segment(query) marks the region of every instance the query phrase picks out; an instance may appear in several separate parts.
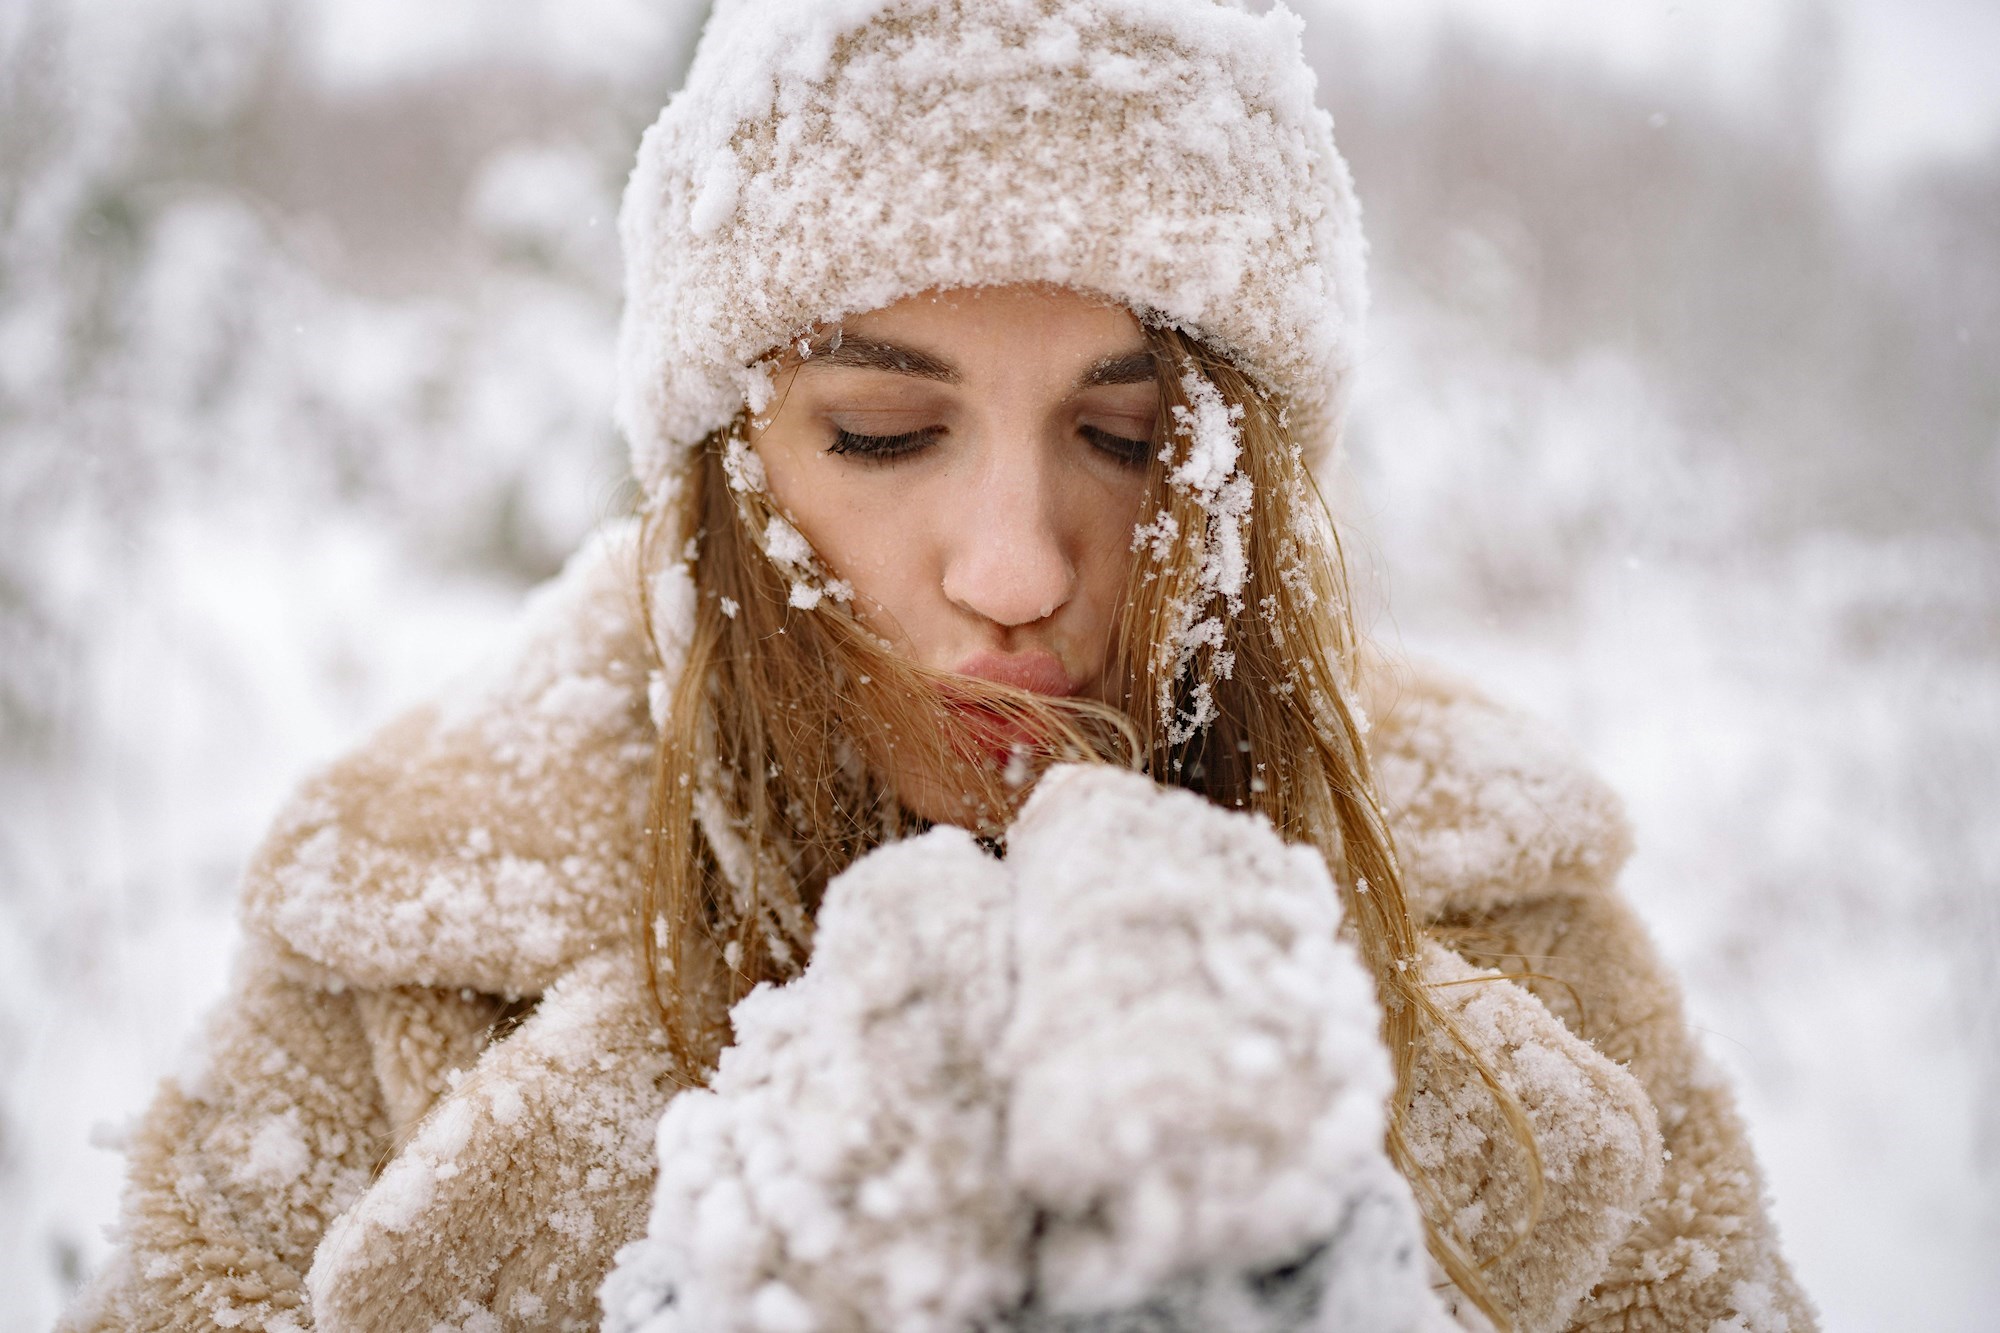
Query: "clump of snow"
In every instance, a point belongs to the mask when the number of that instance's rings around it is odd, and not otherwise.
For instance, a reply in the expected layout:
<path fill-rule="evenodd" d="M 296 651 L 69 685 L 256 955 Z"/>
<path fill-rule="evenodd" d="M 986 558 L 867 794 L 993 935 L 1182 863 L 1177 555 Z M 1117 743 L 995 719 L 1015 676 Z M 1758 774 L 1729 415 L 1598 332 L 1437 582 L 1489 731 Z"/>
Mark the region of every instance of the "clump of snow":
<path fill-rule="evenodd" d="M 766 487 L 767 479 L 761 456 L 742 438 L 732 437 L 725 447 L 723 462 L 725 475 L 732 489 L 741 493 L 762 493 Z"/>
<path fill-rule="evenodd" d="M 235 1165 L 236 1174 L 246 1182 L 269 1189 L 281 1188 L 302 1177 L 311 1166 L 312 1156 L 301 1132 L 299 1112 L 295 1108 L 265 1118 L 251 1137 L 245 1154 Z"/>
<path fill-rule="evenodd" d="M 788 601 L 793 608 L 812 611 L 825 599 L 841 602 L 851 601 L 854 595 L 851 583 L 827 574 L 808 540 L 789 522 L 781 516 L 774 514 L 769 517 L 762 535 L 762 548 L 776 566 L 791 579 Z"/>
<path fill-rule="evenodd" d="M 1143 1327 L 1186 1330 L 1431 1329 L 1448 1326 L 1431 1292 L 1415 1204 L 1380 1147 L 1392 1079 L 1366 970 L 1337 935 L 1339 900 L 1323 863 L 1308 849 L 1287 847 L 1265 823 L 1111 768 L 1058 768 L 1042 781 L 996 861 L 963 831 L 945 828 L 873 852 L 828 886 L 813 963 L 794 983 L 757 989 L 735 1009 L 736 1036 L 709 1089 L 681 1094 L 659 1125 L 660 1172 L 647 1237 L 623 1249 L 601 1295 L 608 1333 L 851 1328 L 1074 1330 Z"/>
<path fill-rule="evenodd" d="M 1179 744 L 1191 739 L 1217 717 L 1212 682 L 1232 676 L 1235 656 L 1227 648 L 1226 618 L 1242 613 L 1248 570 L 1245 544 L 1253 497 L 1252 483 L 1241 466 L 1243 405 L 1230 403 L 1196 366 L 1184 367 L 1180 383 L 1189 404 L 1173 406 L 1172 440 L 1187 442 L 1177 461 L 1170 441 L 1168 486 L 1191 497 L 1206 517 L 1201 532 L 1194 534 L 1200 559 L 1195 590 L 1169 608 L 1169 630 L 1154 652 L 1160 714 L 1168 719 L 1169 742 Z M 1169 557 L 1181 535 L 1179 522 L 1164 512 L 1134 532 L 1133 549 L 1146 548 L 1157 561 Z M 1201 672 L 1184 710 L 1175 708 L 1178 683 L 1200 666 Z"/>
<path fill-rule="evenodd" d="M 763 359 L 752 364 L 745 373 L 743 381 L 743 401 L 752 414 L 760 417 L 775 395 L 775 365 L 770 359 Z M 732 163 L 726 173 L 732 182 L 738 179 Z M 735 186 L 731 185 L 732 200 Z M 696 234 L 706 234 L 705 230 Z"/>
<path fill-rule="evenodd" d="M 497 1078 L 486 1086 L 486 1092 L 491 1112 L 496 1122 L 506 1126 L 517 1122 L 525 1110 L 525 1102 L 519 1086 L 514 1082 Z"/>
<path fill-rule="evenodd" d="M 1241 403 L 1226 403 L 1218 389 L 1196 369 L 1188 366 L 1180 383 L 1192 406 L 1174 406 L 1175 436 L 1188 440 L 1188 451 L 1169 476 L 1170 486 L 1190 493 L 1209 517 L 1199 578 L 1202 590 L 1221 599 L 1230 615 L 1241 612 L 1247 573 L 1245 541 L 1252 500 L 1251 482 L 1240 464 L 1242 448 L 1240 425 L 1245 410 Z"/>
<path fill-rule="evenodd" d="M 773 516 L 769 521 L 764 534 L 764 546 L 768 555 L 780 565 L 805 566 L 812 558 L 812 548 L 791 524 L 781 517 Z"/>

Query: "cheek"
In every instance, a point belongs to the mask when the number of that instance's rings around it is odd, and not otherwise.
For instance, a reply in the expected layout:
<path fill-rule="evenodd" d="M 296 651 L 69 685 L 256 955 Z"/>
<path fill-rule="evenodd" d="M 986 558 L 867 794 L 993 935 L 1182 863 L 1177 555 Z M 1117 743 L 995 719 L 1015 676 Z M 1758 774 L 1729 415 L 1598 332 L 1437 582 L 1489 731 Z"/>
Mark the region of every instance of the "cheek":
<path fill-rule="evenodd" d="M 907 486 L 863 473 L 810 447 L 787 447 L 786 441 L 759 440 L 771 498 L 799 529 L 834 576 L 848 582 L 857 592 L 856 612 L 864 623 L 894 641 L 915 639 L 925 616 L 923 590 L 937 582 L 925 573 L 931 558 L 931 535 L 924 501 Z"/>
<path fill-rule="evenodd" d="M 1091 488 L 1090 502 L 1078 519 L 1078 529 L 1082 534 L 1080 562 L 1093 580 L 1116 579 L 1119 597 L 1134 557 L 1134 532 L 1152 516 L 1142 514 L 1148 489 L 1144 475 L 1119 474 Z"/>
<path fill-rule="evenodd" d="M 1119 475 L 1078 490 L 1089 498 L 1076 517 L 1076 554 L 1079 588 L 1075 633 L 1094 643 L 1105 644 L 1127 606 L 1134 562 L 1145 557 L 1133 549 L 1134 530 L 1150 516 L 1142 515 L 1147 489 L 1144 477 Z"/>
<path fill-rule="evenodd" d="M 890 523 L 839 555 L 825 554 L 837 574 L 856 590 L 855 612 L 861 623 L 884 638 L 902 655 L 924 659 L 926 648 L 940 639 L 949 626 L 948 608 L 938 590 L 940 580 L 929 573 L 923 558 L 924 549 L 915 529 L 906 523 Z"/>

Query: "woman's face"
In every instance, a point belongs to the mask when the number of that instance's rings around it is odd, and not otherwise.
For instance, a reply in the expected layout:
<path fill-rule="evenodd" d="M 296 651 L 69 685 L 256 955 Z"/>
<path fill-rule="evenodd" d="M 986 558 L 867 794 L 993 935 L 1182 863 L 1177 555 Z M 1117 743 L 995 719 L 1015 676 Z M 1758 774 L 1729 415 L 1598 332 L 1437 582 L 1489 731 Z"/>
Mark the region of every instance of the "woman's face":
<path fill-rule="evenodd" d="M 928 667 L 997 680 L 1048 694 L 1111 699 L 1117 682 L 1106 680 L 1110 643 L 1123 598 L 1159 405 L 1154 360 L 1131 313 L 1059 288 L 1022 286 L 922 294 L 844 321 L 813 339 L 810 354 L 778 375 L 769 416 L 753 424 L 752 441 L 765 467 L 770 495 L 836 576 L 853 585 L 856 615 L 899 655 Z"/>

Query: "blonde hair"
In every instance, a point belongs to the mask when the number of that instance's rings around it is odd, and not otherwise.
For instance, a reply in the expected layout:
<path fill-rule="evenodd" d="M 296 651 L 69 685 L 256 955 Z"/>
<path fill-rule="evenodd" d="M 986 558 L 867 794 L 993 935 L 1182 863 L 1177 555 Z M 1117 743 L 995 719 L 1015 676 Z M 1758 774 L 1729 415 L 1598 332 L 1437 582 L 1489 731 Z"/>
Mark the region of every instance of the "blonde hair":
<path fill-rule="evenodd" d="M 1268 819 L 1286 840 L 1318 848 L 1340 889 L 1347 927 L 1374 979 L 1397 1082 L 1385 1148 L 1418 1195 L 1431 1251 L 1449 1278 L 1501 1328 L 1509 1327 L 1478 1274 L 1503 1254 L 1475 1263 L 1404 1138 L 1419 1048 L 1456 1054 L 1491 1091 L 1532 1166 L 1530 1205 L 1507 1252 L 1522 1242 L 1541 1211 L 1541 1167 L 1523 1111 L 1436 1003 L 1418 973 L 1419 942 L 1354 702 L 1360 653 L 1339 536 L 1279 404 L 1226 359 L 1179 329 L 1148 328 L 1162 406 L 1143 512 L 1159 515 L 1141 534 L 1111 655 L 1120 706 L 1045 697 L 934 672 L 900 659 L 838 602 L 794 607 L 795 575 L 759 548 L 775 512 L 760 488 L 742 484 L 746 417 L 691 450 L 672 510 L 648 514 L 645 569 L 659 560 L 689 560 L 697 592 L 685 659 L 662 729 L 649 823 L 644 941 L 668 1038 L 681 1069 L 703 1081 L 729 1037 L 728 1006 L 757 983 L 795 977 L 810 957 L 812 918 L 828 880 L 873 848 L 924 825 L 899 803 L 883 772 L 892 752 L 967 779 L 967 825 L 996 833 L 1019 796 L 1019 776 L 962 760 L 963 723 L 939 702 L 943 688 L 1043 739 L 1033 759 L 1119 763 Z M 1242 446 L 1235 462 L 1249 486 L 1230 515 L 1175 462 L 1197 446 L 1192 427 L 1205 411 L 1225 411 Z M 1240 543 L 1236 577 L 1217 581 L 1215 559 Z"/>

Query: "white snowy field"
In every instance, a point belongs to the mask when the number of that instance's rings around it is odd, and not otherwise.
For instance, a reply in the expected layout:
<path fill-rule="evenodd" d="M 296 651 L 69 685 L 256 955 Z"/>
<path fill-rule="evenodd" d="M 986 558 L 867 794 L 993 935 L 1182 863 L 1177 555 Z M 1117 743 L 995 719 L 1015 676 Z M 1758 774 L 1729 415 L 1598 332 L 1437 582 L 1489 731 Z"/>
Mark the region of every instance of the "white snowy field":
<path fill-rule="evenodd" d="M 1555 24 L 1556 2 L 1496 8 L 1434 2 L 1311 8 L 1313 50 L 1368 210 L 1379 293 L 1345 499 L 1381 637 L 1459 669 L 1568 730 L 1627 797 L 1640 837 L 1627 886 L 1685 977 L 1694 1018 L 1741 1089 L 1793 1261 L 1833 1330 L 1989 1329 L 2000 1306 L 2000 983 L 2000 393 L 1990 373 L 2000 332 L 2000 131 L 1964 70 L 1977 8 L 1930 0 L 1894 19 L 1874 0 L 1784 6 L 1640 5 L 1666 27 Z M 290 782 L 477 658 L 519 597 L 626 495 L 606 411 L 617 276 L 610 221 L 635 136 L 676 80 L 697 9 L 612 0 L 394 5 L 378 0 L 163 0 L 128 6 L 18 0 L 0 18 L 0 1333 L 46 1327 L 78 1278 L 105 1255 L 120 1167 L 113 1145 L 224 981 L 235 875 Z"/>

